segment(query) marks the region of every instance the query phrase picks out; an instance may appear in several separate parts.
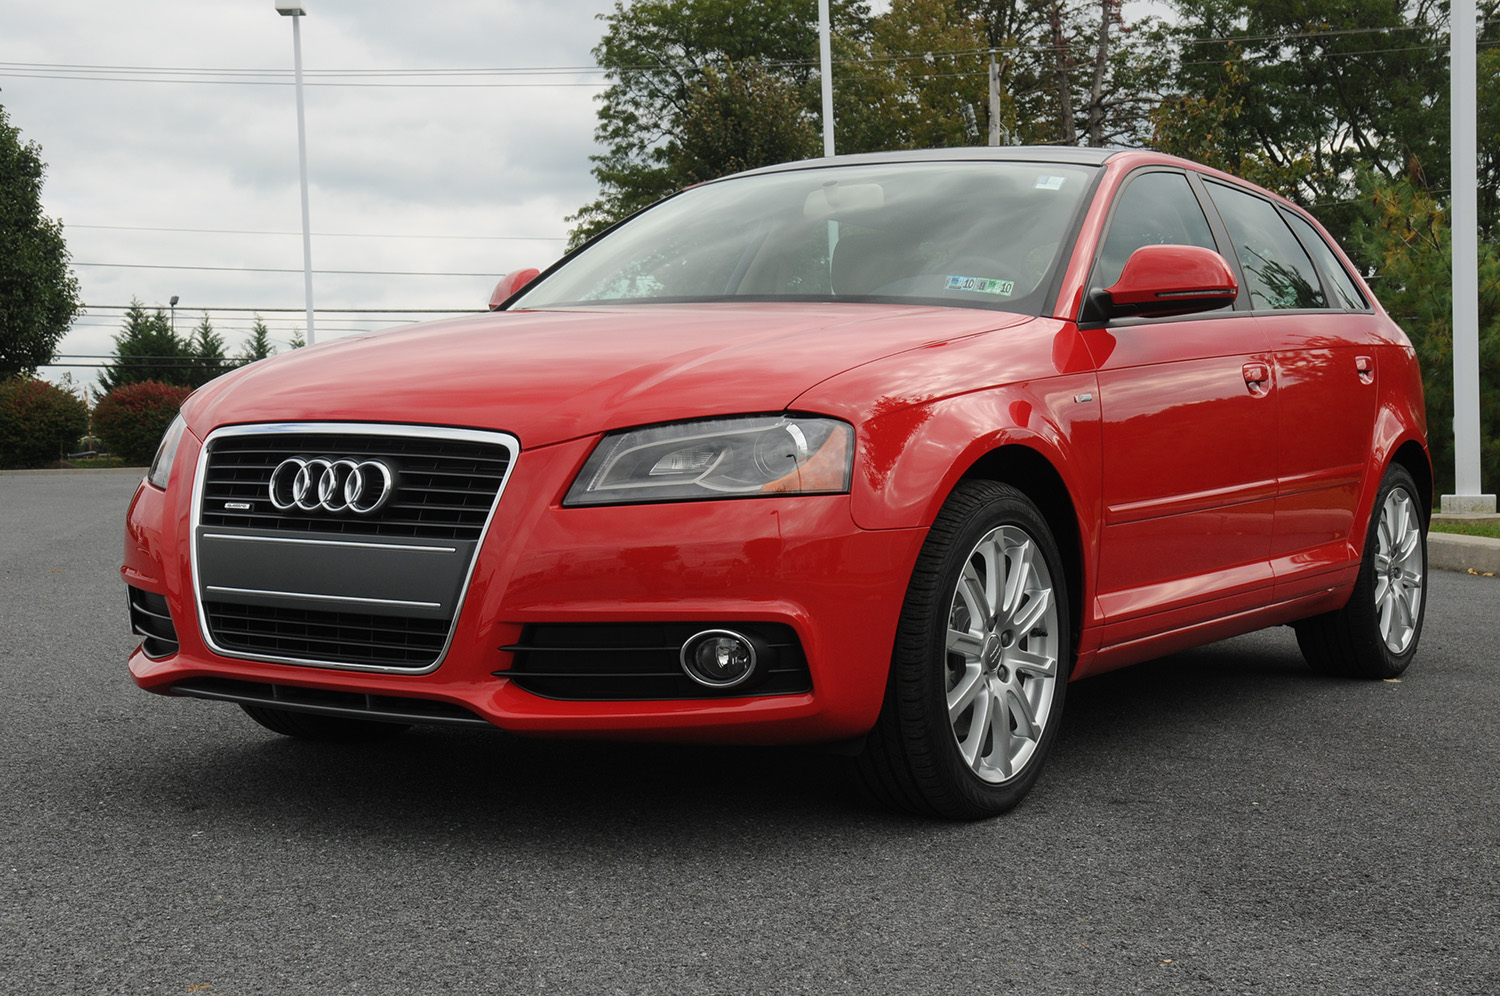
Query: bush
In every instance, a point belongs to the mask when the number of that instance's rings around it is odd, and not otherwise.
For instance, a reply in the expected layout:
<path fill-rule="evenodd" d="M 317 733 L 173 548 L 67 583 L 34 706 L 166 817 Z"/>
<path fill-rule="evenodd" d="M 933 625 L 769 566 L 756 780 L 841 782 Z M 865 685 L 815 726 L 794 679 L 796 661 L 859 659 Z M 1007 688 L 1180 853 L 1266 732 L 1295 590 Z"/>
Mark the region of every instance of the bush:
<path fill-rule="evenodd" d="M 152 381 L 121 385 L 101 398 L 94 411 L 94 428 L 112 455 L 123 459 L 127 465 L 145 466 L 152 460 L 164 434 L 191 389 Z"/>
<path fill-rule="evenodd" d="M 71 393 L 41 380 L 16 377 L 0 381 L 0 467 L 43 467 L 51 465 L 67 454 L 75 440 L 88 429 L 88 413 L 85 404 Z"/>

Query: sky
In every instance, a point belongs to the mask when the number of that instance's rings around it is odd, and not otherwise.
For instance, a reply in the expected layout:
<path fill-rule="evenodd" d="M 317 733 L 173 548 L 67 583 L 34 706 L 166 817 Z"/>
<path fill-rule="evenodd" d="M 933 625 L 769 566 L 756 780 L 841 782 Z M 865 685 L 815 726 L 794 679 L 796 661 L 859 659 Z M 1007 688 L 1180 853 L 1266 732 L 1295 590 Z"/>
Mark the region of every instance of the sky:
<path fill-rule="evenodd" d="M 38 142 L 47 165 L 42 211 L 62 223 L 87 310 L 60 343 L 58 361 L 90 365 L 111 352 L 124 307 L 136 298 L 152 309 L 178 296 L 175 326 L 184 335 L 207 313 L 233 353 L 242 347 L 257 309 L 281 349 L 305 322 L 292 19 L 278 15 L 274 0 L 54 0 L 6 4 L 0 35 L 0 102 L 25 140 Z M 419 319 L 422 315 L 339 312 L 325 309 L 484 309 L 498 275 L 526 266 L 545 266 L 563 253 L 570 215 L 597 193 L 589 167 L 601 73 L 588 70 L 611 0 L 428 0 L 309 0 L 301 22 L 317 340 Z M 49 379 L 91 380 L 98 371 L 85 365 L 43 369 Z M 322 273 L 318 270 L 388 271 L 382 275 Z M 452 75 L 472 68 L 506 72 Z"/>

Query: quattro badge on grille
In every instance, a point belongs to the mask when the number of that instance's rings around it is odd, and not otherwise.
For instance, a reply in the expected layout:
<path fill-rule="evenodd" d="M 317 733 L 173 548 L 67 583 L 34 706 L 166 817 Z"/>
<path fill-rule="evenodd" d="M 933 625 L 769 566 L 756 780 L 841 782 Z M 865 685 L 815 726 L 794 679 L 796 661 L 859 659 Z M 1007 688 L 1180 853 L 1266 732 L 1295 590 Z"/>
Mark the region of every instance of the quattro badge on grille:
<path fill-rule="evenodd" d="M 295 509 L 307 512 L 322 511 L 331 513 L 352 512 L 362 515 L 372 514 L 385 505 L 396 489 L 396 473 L 382 460 L 327 457 L 293 457 L 282 461 L 273 471 L 268 486 L 268 498 L 276 509 L 283 511 Z"/>

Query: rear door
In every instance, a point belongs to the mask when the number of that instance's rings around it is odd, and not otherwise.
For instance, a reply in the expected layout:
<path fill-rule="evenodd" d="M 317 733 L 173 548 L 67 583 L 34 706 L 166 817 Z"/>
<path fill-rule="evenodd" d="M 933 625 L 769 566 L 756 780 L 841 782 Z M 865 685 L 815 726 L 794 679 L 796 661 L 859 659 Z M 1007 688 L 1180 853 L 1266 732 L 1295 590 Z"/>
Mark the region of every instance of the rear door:
<path fill-rule="evenodd" d="M 1313 226 L 1293 213 L 1248 190 L 1209 180 L 1204 184 L 1233 242 L 1251 307 L 1273 351 L 1278 399 L 1284 427 L 1277 465 L 1278 489 L 1270 558 L 1277 580 L 1275 596 L 1279 602 L 1341 583 L 1357 565 L 1360 544 L 1351 542 L 1362 477 L 1368 462 L 1377 401 L 1374 341 L 1368 336 L 1371 312 L 1362 295 Z"/>

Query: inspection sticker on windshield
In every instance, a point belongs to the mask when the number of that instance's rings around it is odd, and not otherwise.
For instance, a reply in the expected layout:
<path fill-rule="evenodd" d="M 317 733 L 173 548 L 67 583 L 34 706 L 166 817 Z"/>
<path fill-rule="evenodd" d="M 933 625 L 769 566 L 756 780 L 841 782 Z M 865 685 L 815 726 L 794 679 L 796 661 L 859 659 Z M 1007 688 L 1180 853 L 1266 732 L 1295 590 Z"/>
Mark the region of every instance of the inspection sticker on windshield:
<path fill-rule="evenodd" d="M 946 289 L 989 294 L 1008 297 L 1013 295 L 1015 287 L 1015 281 L 951 275 L 947 277 Z"/>
<path fill-rule="evenodd" d="M 1034 189 L 1059 190 L 1063 187 L 1066 178 L 1062 176 L 1048 175 L 1037 176 Z"/>

